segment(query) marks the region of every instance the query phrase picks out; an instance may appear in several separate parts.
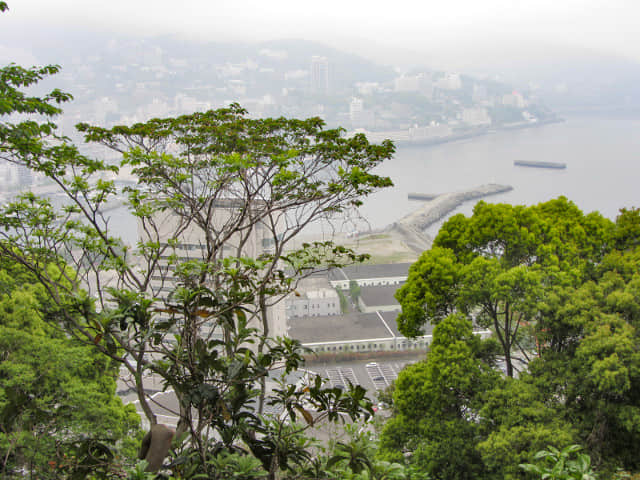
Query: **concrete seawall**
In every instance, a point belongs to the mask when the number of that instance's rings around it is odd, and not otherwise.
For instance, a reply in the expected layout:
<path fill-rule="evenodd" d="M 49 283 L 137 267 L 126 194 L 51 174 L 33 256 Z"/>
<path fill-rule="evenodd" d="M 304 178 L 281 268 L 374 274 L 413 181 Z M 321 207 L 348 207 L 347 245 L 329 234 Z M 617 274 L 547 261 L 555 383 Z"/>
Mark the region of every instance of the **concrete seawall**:
<path fill-rule="evenodd" d="M 416 251 L 423 251 L 431 246 L 432 239 L 423 231 L 467 201 L 476 200 L 488 196 L 510 191 L 514 188 L 506 185 L 492 184 L 486 184 L 464 191 L 442 194 L 431 200 L 424 203 L 421 207 L 385 228 L 386 231 L 394 231 L 404 237 L 407 244 Z"/>

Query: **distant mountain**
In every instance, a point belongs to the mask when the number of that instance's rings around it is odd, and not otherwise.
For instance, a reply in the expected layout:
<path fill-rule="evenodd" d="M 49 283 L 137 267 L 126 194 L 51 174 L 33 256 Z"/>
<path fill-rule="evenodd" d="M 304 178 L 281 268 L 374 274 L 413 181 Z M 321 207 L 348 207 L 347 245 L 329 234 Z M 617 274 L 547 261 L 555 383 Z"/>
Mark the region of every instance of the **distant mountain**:
<path fill-rule="evenodd" d="M 202 42 L 174 36 L 165 36 L 142 38 L 127 36 L 114 37 L 103 33 L 75 31 L 64 35 L 48 35 L 44 32 L 37 32 L 29 41 L 29 52 L 41 63 L 57 63 L 63 66 L 78 63 L 78 59 L 90 57 L 100 57 L 103 64 L 124 64 L 136 62 L 160 47 L 165 56 L 185 59 L 191 65 L 198 64 L 204 66 L 209 64 L 240 63 L 252 60 L 267 68 L 272 67 L 278 70 L 309 70 L 313 55 L 328 57 L 332 87 L 339 90 L 351 87 L 355 82 L 384 82 L 392 80 L 395 75 L 393 67 L 380 65 L 361 56 L 344 52 L 321 43 L 297 39 L 281 40 L 260 43 L 216 42 Z M 25 45 L 16 44 L 14 48 L 25 49 Z"/>

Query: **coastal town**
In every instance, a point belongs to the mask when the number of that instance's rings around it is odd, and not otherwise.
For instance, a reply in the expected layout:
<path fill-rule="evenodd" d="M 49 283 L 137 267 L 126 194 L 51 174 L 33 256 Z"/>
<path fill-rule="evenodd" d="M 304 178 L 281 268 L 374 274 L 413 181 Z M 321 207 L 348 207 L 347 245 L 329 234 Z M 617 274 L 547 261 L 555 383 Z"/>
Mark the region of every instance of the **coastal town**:
<path fill-rule="evenodd" d="M 434 144 L 488 134 L 503 129 L 526 128 L 559 121 L 559 117 L 546 107 L 533 84 L 518 89 L 495 78 L 478 78 L 460 73 L 420 69 L 402 70 L 388 66 L 380 66 L 362 58 L 312 43 L 297 44 L 285 41 L 254 46 L 212 45 L 120 38 L 110 38 L 89 49 L 79 49 L 68 55 L 62 50 L 55 51 L 63 70 L 56 76 L 57 86 L 74 94 L 74 101 L 66 107 L 59 123 L 59 132 L 81 142 L 74 125 L 82 121 L 104 126 L 129 125 L 150 119 L 174 116 L 239 103 L 254 117 L 277 117 L 302 118 L 317 116 L 325 120 L 328 126 L 346 128 L 347 134 L 364 133 L 372 143 L 391 138 L 396 144 Z M 4 191 L 8 188 L 22 188 L 43 180 L 4 162 L 0 166 L 0 185 Z M 83 150 L 89 154 L 110 155 L 107 151 L 84 145 Z M 39 53 L 44 57 L 50 56 L 44 47 Z"/>

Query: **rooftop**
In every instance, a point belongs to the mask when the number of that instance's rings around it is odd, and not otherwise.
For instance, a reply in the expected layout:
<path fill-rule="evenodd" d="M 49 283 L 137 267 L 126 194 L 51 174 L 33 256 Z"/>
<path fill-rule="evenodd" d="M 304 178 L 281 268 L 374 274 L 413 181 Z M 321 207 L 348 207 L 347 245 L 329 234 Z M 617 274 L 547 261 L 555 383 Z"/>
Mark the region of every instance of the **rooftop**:
<path fill-rule="evenodd" d="M 379 338 L 389 338 L 393 336 L 381 320 L 377 313 L 353 313 L 345 315 L 302 317 L 292 318 L 290 322 L 289 336 L 304 343 L 313 343 L 339 341 L 348 341 Z"/>
<path fill-rule="evenodd" d="M 367 307 L 385 306 L 392 305 L 397 305 L 399 311 L 400 306 L 394 295 L 396 291 L 400 288 L 401 284 L 396 285 L 380 286 L 364 286 L 360 287 L 360 295 L 363 302 Z"/>
<path fill-rule="evenodd" d="M 413 263 L 396 263 L 398 264 L 354 265 L 329 270 L 329 280 L 350 280 L 376 278 L 395 277 L 408 277 L 409 268 Z"/>

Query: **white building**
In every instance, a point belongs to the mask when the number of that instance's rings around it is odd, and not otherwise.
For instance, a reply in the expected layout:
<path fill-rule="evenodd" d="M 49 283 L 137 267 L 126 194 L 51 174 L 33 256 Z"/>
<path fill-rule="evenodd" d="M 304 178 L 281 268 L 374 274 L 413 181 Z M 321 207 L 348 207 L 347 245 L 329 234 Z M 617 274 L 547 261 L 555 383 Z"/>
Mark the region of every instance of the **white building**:
<path fill-rule="evenodd" d="M 329 83 L 329 67 L 328 58 L 321 56 L 312 56 L 311 63 L 311 90 L 317 93 L 328 93 L 330 84 Z"/>
<path fill-rule="evenodd" d="M 527 103 L 522 95 L 516 91 L 514 91 L 510 94 L 503 95 L 502 101 L 503 105 L 508 106 L 519 108 L 525 108 L 527 105 Z"/>
<path fill-rule="evenodd" d="M 309 317 L 296 318 L 292 322 L 288 333 L 290 337 L 298 340 L 306 347 L 319 354 L 359 353 L 387 351 L 425 350 L 431 341 L 431 325 L 426 326 L 427 331 L 425 335 L 412 339 L 405 338 L 398 330 L 396 319 L 398 312 L 372 312 L 370 313 L 353 313 L 339 316 Z"/>
<path fill-rule="evenodd" d="M 351 121 L 354 122 L 354 118 L 358 118 L 358 115 L 362 113 L 364 109 L 363 102 L 361 98 L 356 97 L 352 97 L 349 106 L 349 112 Z"/>
<path fill-rule="evenodd" d="M 491 119 L 486 108 L 465 108 L 462 112 L 462 121 L 467 124 L 473 126 L 487 126 L 491 124 Z"/>
<path fill-rule="evenodd" d="M 289 296 L 286 301 L 286 310 L 288 319 L 307 316 L 326 316 L 339 315 L 341 312 L 339 295 L 335 289 L 329 288 L 322 288 L 324 289 L 313 290 L 305 292 L 300 292 L 298 296 L 294 294 Z"/>
<path fill-rule="evenodd" d="M 394 90 L 397 92 L 415 92 L 419 91 L 420 87 L 420 80 L 419 76 L 415 75 L 409 76 L 403 75 L 395 79 L 394 84 Z"/>
<path fill-rule="evenodd" d="M 331 269 L 329 272 L 329 281 L 332 287 L 347 290 L 351 281 L 356 281 L 359 286 L 370 286 L 397 285 L 407 280 L 408 272 L 411 263 L 399 263 L 397 264 L 361 265 L 355 265 L 344 267 Z"/>
<path fill-rule="evenodd" d="M 460 75 L 456 73 L 446 73 L 445 76 L 439 79 L 436 84 L 437 87 L 444 90 L 457 90 L 461 88 L 462 84 Z"/>
<path fill-rule="evenodd" d="M 450 125 L 433 122 L 430 125 L 421 127 L 416 125 L 409 129 L 409 136 L 411 140 L 416 141 L 434 139 L 445 137 L 452 135 L 454 133 Z"/>

